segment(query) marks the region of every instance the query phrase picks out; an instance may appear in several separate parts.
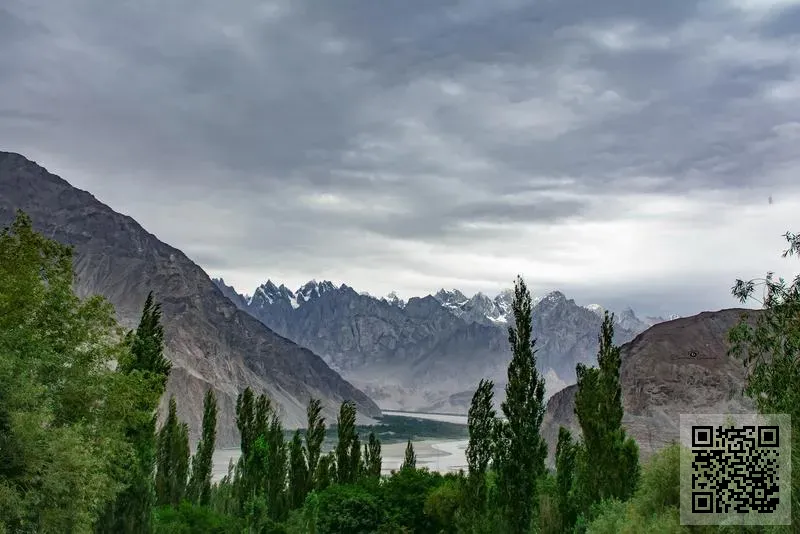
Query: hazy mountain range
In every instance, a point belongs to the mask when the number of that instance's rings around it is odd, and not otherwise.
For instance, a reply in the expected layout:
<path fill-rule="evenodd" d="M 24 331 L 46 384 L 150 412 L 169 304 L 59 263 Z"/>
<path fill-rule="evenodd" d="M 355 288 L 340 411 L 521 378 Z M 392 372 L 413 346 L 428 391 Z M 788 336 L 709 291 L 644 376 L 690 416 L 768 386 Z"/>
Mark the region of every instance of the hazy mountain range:
<path fill-rule="evenodd" d="M 218 287 L 241 309 L 248 312 L 276 332 L 317 353 L 334 369 L 373 398 L 384 409 L 465 412 L 477 381 L 485 377 L 495 380 L 501 395 L 510 356 L 507 328 L 513 321 L 511 306 L 514 291 L 506 289 L 493 298 L 481 293 L 468 297 L 458 290 L 440 290 L 434 294 L 402 300 L 394 293 L 379 298 L 360 292 L 345 284 L 337 286 L 329 281 L 310 281 L 295 290 L 269 280 L 247 295 L 238 293 L 221 279 L 213 279 Z M 595 361 L 597 340 L 604 310 L 600 305 L 580 306 L 558 290 L 534 299 L 534 334 L 537 338 L 538 362 L 548 384 L 548 393 L 552 393 L 575 381 L 575 364 Z M 640 319 L 628 308 L 617 316 L 616 340 L 622 344 L 663 318 Z"/>

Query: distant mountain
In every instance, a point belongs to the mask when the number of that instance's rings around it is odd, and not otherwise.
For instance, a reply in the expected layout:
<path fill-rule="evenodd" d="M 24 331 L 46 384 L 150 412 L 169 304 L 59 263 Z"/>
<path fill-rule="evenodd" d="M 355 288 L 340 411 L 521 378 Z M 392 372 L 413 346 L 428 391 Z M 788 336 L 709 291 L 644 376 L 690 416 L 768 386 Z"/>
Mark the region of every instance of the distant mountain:
<path fill-rule="evenodd" d="M 341 400 L 355 400 L 362 419 L 381 415 L 375 403 L 328 367 L 321 358 L 271 330 L 240 309 L 248 307 L 248 301 L 220 281 L 215 286 L 203 270 L 178 250 L 160 241 L 131 218 L 114 211 L 86 192 L 78 189 L 21 155 L 0 151 L 0 227 L 11 223 L 17 209 L 22 209 L 32 218 L 35 228 L 49 237 L 73 246 L 77 293 L 81 296 L 101 294 L 113 304 L 123 326 L 134 327 L 138 321 L 147 294 L 151 289 L 163 307 L 166 353 L 173 365 L 166 394 L 175 394 L 181 417 L 189 424 L 193 440 L 200 430 L 204 394 L 209 387 L 215 389 L 219 404 L 218 445 L 231 446 L 238 444 L 234 408 L 236 395 L 250 385 L 257 393 L 268 393 L 278 407 L 286 427 L 293 428 L 304 424 L 307 400 L 312 396 L 323 399 L 327 419 L 334 420 Z"/>
<path fill-rule="evenodd" d="M 458 290 L 440 290 L 435 294 L 402 301 L 394 294 L 378 299 L 343 284 L 337 287 L 329 281 L 311 281 L 294 291 L 269 280 L 257 288 L 248 300 L 218 279 L 217 286 L 236 303 L 276 332 L 321 355 L 330 366 L 371 397 L 384 409 L 422 410 L 438 406 L 464 413 L 469 404 L 460 404 L 474 389 L 481 378 L 491 378 L 499 385 L 504 383 L 510 355 L 507 328 L 513 319 L 511 312 L 512 290 L 505 290 L 493 299 L 481 293 L 468 297 Z M 534 299 L 533 328 L 537 341 L 539 369 L 548 377 L 549 391 L 575 381 L 575 364 L 594 360 L 602 316 L 576 304 L 559 291 Z M 619 325 L 615 336 L 620 343 L 630 340 L 638 333 Z"/>
<path fill-rule="evenodd" d="M 746 313 L 751 324 L 760 315 L 760 310 L 728 309 L 715 312 L 704 312 L 694 316 L 676 319 L 654 325 L 621 347 L 621 367 L 620 374 L 624 411 L 623 424 L 639 445 L 642 457 L 646 459 L 656 450 L 679 439 L 679 417 L 681 413 L 752 413 L 754 406 L 751 400 L 743 396 L 745 381 L 745 369 L 743 363 L 728 356 L 727 333 Z M 570 385 L 549 398 L 541 432 L 548 443 L 549 463 L 553 462 L 559 427 L 564 426 L 579 435 L 580 431 L 574 411 L 574 400 L 577 385 Z"/>

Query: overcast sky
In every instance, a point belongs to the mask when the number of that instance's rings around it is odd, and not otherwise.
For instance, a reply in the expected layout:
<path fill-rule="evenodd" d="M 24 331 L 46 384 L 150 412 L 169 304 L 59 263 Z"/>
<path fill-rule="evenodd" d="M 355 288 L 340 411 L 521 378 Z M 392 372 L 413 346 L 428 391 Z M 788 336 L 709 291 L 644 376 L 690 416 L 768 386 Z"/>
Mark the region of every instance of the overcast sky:
<path fill-rule="evenodd" d="M 800 227 L 800 2 L 789 0 L 640 1 L 636 0 L 380 0 L 279 1 L 159 0 L 4 0 L 0 6 L 0 149 L 21 152 L 139 223 L 245 293 L 268 278 L 295 288 L 310 278 L 327 279 L 380 295 L 396 289 L 401 297 L 430 293 L 443 286 L 494 294 L 522 272 L 535 294 L 558 288 L 581 304 L 598 302 L 614 309 L 630 305 L 640 313 L 689 313 L 737 305 L 729 290 L 736 277 L 757 277 L 770 269 L 793 275 L 799 262 L 781 259 L 782 233 Z"/>

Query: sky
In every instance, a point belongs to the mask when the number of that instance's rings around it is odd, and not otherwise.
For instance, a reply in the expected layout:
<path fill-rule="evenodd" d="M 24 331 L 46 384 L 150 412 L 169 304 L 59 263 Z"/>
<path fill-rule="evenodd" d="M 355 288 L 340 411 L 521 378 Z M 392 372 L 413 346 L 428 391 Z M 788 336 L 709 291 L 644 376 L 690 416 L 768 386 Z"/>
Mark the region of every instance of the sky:
<path fill-rule="evenodd" d="M 738 305 L 729 293 L 735 279 L 797 272 L 797 261 L 781 259 L 784 231 L 800 231 L 800 0 L 735 0 L 644 2 L 629 0 L 452 0 L 210 1 L 4 0 L 0 7 L 0 149 L 20 152 L 142 224 L 145 228 L 245 294 L 267 279 L 295 288 L 310 279 L 326 279 L 380 296 L 394 290 L 402 297 L 432 293 L 441 287 L 495 294 L 522 273 L 535 296 L 557 288 L 580 304 L 599 303 L 611 309 L 631 306 L 641 314 L 688 314 Z"/>

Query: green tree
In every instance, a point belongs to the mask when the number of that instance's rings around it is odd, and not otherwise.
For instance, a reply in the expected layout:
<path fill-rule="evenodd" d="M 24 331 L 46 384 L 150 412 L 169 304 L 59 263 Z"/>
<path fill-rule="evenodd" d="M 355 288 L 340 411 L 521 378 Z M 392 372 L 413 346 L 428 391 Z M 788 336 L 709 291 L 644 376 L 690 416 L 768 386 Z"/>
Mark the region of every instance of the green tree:
<path fill-rule="evenodd" d="M 369 433 L 368 443 L 364 443 L 364 468 L 366 476 L 373 479 L 377 479 L 381 477 L 382 463 L 381 443 L 373 431 Z"/>
<path fill-rule="evenodd" d="M 131 399 L 129 422 L 126 433 L 136 450 L 137 461 L 132 463 L 130 470 L 120 475 L 121 481 L 127 486 L 114 503 L 107 508 L 103 520 L 97 523 L 96 531 L 101 532 L 129 534 L 150 532 L 153 507 L 155 503 L 155 495 L 153 477 L 156 457 L 156 409 L 166 387 L 171 365 L 164 355 L 164 332 L 162 324 L 161 304 L 155 302 L 151 291 L 146 298 L 138 327 L 127 334 L 126 339 L 130 349 L 119 358 L 117 368 L 120 373 L 141 384 L 148 393 Z"/>
<path fill-rule="evenodd" d="M 292 509 L 298 508 L 303 505 L 306 497 L 309 477 L 308 476 L 308 468 L 304 452 L 302 440 L 299 430 L 294 433 L 289 449 L 289 504 Z"/>
<path fill-rule="evenodd" d="M 316 488 L 320 488 L 320 474 L 319 470 L 322 445 L 325 439 L 326 431 L 325 418 L 321 415 L 322 407 L 319 399 L 311 398 L 307 408 L 307 426 L 305 438 L 305 453 L 308 470 L 308 481 L 306 487 L 310 490 Z M 323 469 L 327 479 L 327 464 Z"/>
<path fill-rule="evenodd" d="M 211 483 L 211 478 L 213 463 L 213 455 L 216 443 L 216 428 L 218 411 L 216 397 L 213 390 L 209 389 L 206 393 L 204 399 L 204 408 L 202 424 L 202 435 L 191 463 L 191 474 L 188 489 L 190 498 L 193 503 L 206 507 L 210 503 Z"/>
<path fill-rule="evenodd" d="M 632 438 L 627 437 L 622 424 L 623 411 L 619 379 L 620 359 L 620 349 L 613 344 L 613 315 L 606 312 L 599 337 L 598 368 L 590 368 L 580 363 L 576 368 L 578 390 L 575 396 L 575 413 L 581 427 L 583 439 L 578 456 L 577 483 L 581 509 L 585 512 L 595 503 L 608 499 L 626 500 L 634 491 L 639 476 L 638 447 Z"/>
<path fill-rule="evenodd" d="M 481 380 L 473 396 L 468 413 L 468 421 L 469 440 L 466 450 L 466 455 L 469 476 L 467 480 L 467 489 L 470 512 L 484 513 L 486 504 L 486 472 L 492 457 L 493 449 L 493 432 L 496 421 L 496 413 L 494 407 L 494 383 L 489 380 Z"/>
<path fill-rule="evenodd" d="M 559 430 L 555 459 L 556 463 L 556 484 L 559 513 L 564 528 L 572 528 L 577 517 L 577 512 L 574 493 L 574 485 L 577 454 L 579 446 L 573 439 L 570 431 L 562 426 Z"/>
<path fill-rule="evenodd" d="M 251 388 L 248 387 L 238 395 L 235 409 L 236 417 L 236 423 L 240 436 L 241 458 L 248 458 L 250 451 L 250 446 L 255 442 L 255 398 Z"/>
<path fill-rule="evenodd" d="M 416 456 L 413 445 L 411 439 L 409 439 L 405 450 L 404 458 L 403 462 L 401 466 L 401 470 L 412 470 L 416 469 Z"/>
<path fill-rule="evenodd" d="M 316 522 L 315 529 L 318 534 L 338 534 L 342 533 L 355 534 L 372 534 L 377 532 L 384 519 L 384 514 L 378 497 L 363 487 L 356 485 L 340 485 L 336 484 L 316 494 Z"/>
<path fill-rule="evenodd" d="M 155 483 L 158 505 L 167 505 L 178 506 L 186 494 L 189 459 L 188 426 L 178 420 L 175 398 L 171 396 L 169 402 L 168 416 L 158 436 L 157 467 Z"/>
<path fill-rule="evenodd" d="M 511 533 L 527 533 L 533 518 L 537 480 L 545 473 L 546 445 L 540 434 L 540 430 L 545 410 L 544 397 L 544 379 L 540 376 L 536 367 L 535 340 L 532 336 L 532 306 L 530 294 L 522 277 L 517 277 L 512 307 L 516 324 L 508 329 L 512 355 L 508 368 L 508 381 L 506 387 L 506 398 L 501 407 L 506 419 L 495 424 L 495 467 L 498 473 L 499 500 L 503 505 Z"/>
<path fill-rule="evenodd" d="M 127 430 L 141 418 L 141 412 L 131 410 L 149 396 L 151 385 L 142 377 L 113 372 L 114 364 L 129 357 L 130 347 L 115 320 L 113 307 L 97 295 L 80 300 L 73 291 L 72 249 L 35 232 L 30 217 L 19 211 L 12 225 L 0 232 L 0 459 L 0 532 L 75 533 L 91 532 L 94 523 L 112 507 L 138 460 Z"/>
<path fill-rule="evenodd" d="M 748 318 L 748 314 L 744 314 L 741 321 L 728 333 L 731 344 L 730 353 L 743 361 L 748 372 L 745 393 L 755 401 L 758 411 L 763 414 L 788 414 L 791 418 L 791 460 L 793 473 L 800 473 L 800 425 L 794 422 L 800 420 L 800 275 L 790 283 L 782 278 L 775 279 L 774 273 L 768 272 L 764 280 L 736 281 L 731 293 L 743 303 L 751 299 L 758 300 L 754 295 L 757 286 L 764 286 L 764 295 L 761 301 L 763 308 L 754 325 Z M 800 476 L 792 476 L 791 503 L 792 523 L 797 526 L 795 532 L 800 532 Z M 800 234 L 787 233 L 783 235 L 789 246 L 783 253 L 783 257 L 800 256 Z"/>
<path fill-rule="evenodd" d="M 337 419 L 337 427 L 338 441 L 336 449 L 336 453 L 337 483 L 343 484 L 354 483 L 358 475 L 355 469 L 358 464 L 355 460 L 353 452 L 357 452 L 360 456 L 360 446 L 355 447 L 352 445 L 357 444 L 358 437 L 355 429 L 356 415 L 356 405 L 351 401 L 346 401 L 341 404 L 339 416 Z"/>
<path fill-rule="evenodd" d="M 267 456 L 266 483 L 266 492 L 269 517 L 275 521 L 281 521 L 285 519 L 288 508 L 287 496 L 286 492 L 288 479 L 288 452 L 284 436 L 284 431 L 280 419 L 274 412 L 271 417 L 266 441 L 268 449 Z"/>

